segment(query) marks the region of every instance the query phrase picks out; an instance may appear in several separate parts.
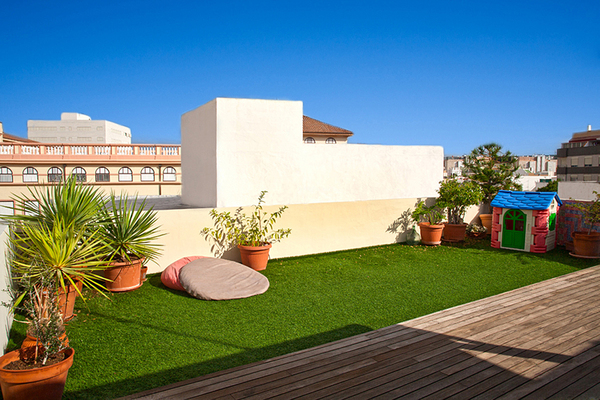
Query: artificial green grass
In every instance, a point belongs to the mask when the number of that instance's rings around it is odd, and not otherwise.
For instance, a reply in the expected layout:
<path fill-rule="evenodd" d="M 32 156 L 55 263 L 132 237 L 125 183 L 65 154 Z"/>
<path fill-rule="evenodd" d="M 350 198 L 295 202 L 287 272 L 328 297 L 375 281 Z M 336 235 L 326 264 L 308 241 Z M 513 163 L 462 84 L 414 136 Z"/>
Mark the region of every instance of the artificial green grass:
<path fill-rule="evenodd" d="M 265 294 L 246 299 L 225 301 L 201 301 L 162 286 L 159 274 L 150 275 L 149 280 L 139 289 L 130 293 L 109 294 L 110 301 L 96 294 L 85 305 L 78 299 L 76 318 L 68 324 L 67 333 L 75 352 L 75 362 L 69 373 L 64 399 L 101 399 L 118 397 L 221 370 L 288 353 L 387 326 L 443 309 L 496 294 L 595 265 L 596 261 L 576 259 L 560 248 L 546 254 L 535 254 L 492 249 L 488 240 L 471 241 L 461 244 L 436 247 L 392 245 L 283 259 L 271 260 L 265 273 L 272 285 Z M 21 343 L 26 328 L 22 324 L 14 324 L 9 349 Z"/>

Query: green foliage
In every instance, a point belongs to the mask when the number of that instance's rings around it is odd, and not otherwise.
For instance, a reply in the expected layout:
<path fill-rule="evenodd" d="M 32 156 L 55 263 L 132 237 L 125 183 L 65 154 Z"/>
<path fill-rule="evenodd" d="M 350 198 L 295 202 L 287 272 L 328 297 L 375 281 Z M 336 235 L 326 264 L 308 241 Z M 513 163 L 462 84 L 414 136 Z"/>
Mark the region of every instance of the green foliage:
<path fill-rule="evenodd" d="M 480 186 L 484 194 L 483 199 L 484 204 L 489 205 L 499 190 L 521 190 L 522 186 L 516 183 L 514 174 L 518 167 L 518 161 L 517 157 L 512 155 L 510 151 L 502 152 L 502 148 L 499 144 L 493 143 L 489 143 L 473 149 L 464 162 L 463 175 Z"/>
<path fill-rule="evenodd" d="M 600 223 L 600 195 L 597 191 L 592 192 L 596 195 L 596 198 L 592 201 L 588 203 L 576 203 L 572 204 L 573 207 L 578 209 L 583 212 L 584 220 L 589 227 L 588 234 L 590 234 L 592 230 L 594 225 Z"/>
<path fill-rule="evenodd" d="M 443 214 L 437 205 L 437 204 L 430 206 L 426 206 L 424 201 L 419 201 L 415 209 L 411 215 L 412 219 L 417 223 L 425 221 L 430 223 L 430 225 L 436 225 L 440 223 L 443 219 Z"/>
<path fill-rule="evenodd" d="M 440 187 L 438 190 L 439 196 L 436 201 L 436 205 L 442 209 L 446 209 L 449 224 L 462 224 L 468 207 L 477 205 L 483 200 L 483 193 L 479 185 L 473 181 L 459 182 L 455 178 L 440 182 Z"/>
<path fill-rule="evenodd" d="M 159 227 L 155 225 L 157 221 L 157 214 L 152 208 L 145 210 L 145 200 L 138 204 L 137 196 L 130 202 L 122 195 L 118 200 L 113 192 L 110 197 L 110 207 L 103 209 L 101 213 L 103 222 L 100 227 L 100 236 L 109 248 L 108 260 L 123 262 L 143 258 L 147 261 L 156 259 L 160 254 L 160 245 L 154 242 L 164 234 L 159 233 Z"/>
<path fill-rule="evenodd" d="M 268 213 L 263 210 L 264 197 L 268 191 L 262 191 L 259 196 L 257 204 L 250 215 L 245 214 L 242 207 L 238 208 L 233 215 L 229 212 L 218 212 L 214 209 L 210 211 L 210 215 L 213 220 L 214 228 L 204 227 L 200 233 L 208 240 L 212 242 L 211 250 L 217 257 L 221 257 L 224 252 L 237 245 L 252 246 L 262 246 L 271 243 L 277 242 L 287 237 L 291 234 L 291 229 L 274 229 L 275 222 L 281 217 L 287 206 L 280 207 L 278 211 L 272 213 Z"/>
<path fill-rule="evenodd" d="M 549 182 L 548 183 L 546 186 L 538 188 L 536 191 L 539 192 L 558 192 L 558 180 L 553 180 Z"/>

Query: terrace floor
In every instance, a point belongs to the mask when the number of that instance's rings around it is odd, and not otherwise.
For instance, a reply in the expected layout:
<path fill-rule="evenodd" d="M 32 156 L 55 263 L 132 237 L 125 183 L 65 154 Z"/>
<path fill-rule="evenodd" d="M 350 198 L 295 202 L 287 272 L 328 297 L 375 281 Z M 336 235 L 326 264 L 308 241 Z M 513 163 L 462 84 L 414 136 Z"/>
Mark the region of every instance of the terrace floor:
<path fill-rule="evenodd" d="M 263 361 L 222 371 L 132 395 L 125 399 L 272 399 L 276 398 L 333 399 L 409 398 L 504 399 L 600 399 L 600 265 L 553 279 L 394 325 L 309 349 Z"/>

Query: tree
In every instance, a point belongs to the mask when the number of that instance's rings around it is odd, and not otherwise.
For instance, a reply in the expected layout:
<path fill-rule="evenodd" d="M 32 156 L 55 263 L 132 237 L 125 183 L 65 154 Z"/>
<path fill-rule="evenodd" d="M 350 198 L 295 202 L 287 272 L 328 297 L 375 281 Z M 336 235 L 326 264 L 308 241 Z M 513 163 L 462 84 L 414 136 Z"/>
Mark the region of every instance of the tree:
<path fill-rule="evenodd" d="M 483 203 L 488 209 L 491 202 L 499 190 L 520 190 L 523 188 L 515 181 L 516 177 L 514 174 L 518 167 L 518 158 L 510 153 L 510 151 L 502 152 L 502 146 L 496 143 L 489 143 L 475 148 L 466 158 L 463 169 L 463 174 L 467 179 L 479 184 L 484 194 Z"/>
<path fill-rule="evenodd" d="M 538 188 L 536 191 L 539 192 L 558 192 L 558 180 L 553 180 L 549 182 L 548 183 L 546 186 Z"/>

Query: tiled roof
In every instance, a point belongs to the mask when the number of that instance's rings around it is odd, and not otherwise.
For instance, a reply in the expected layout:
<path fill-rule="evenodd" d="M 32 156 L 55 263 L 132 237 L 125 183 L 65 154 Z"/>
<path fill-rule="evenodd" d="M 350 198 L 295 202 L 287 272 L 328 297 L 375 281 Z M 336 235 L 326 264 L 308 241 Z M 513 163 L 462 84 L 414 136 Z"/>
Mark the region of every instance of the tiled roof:
<path fill-rule="evenodd" d="M 339 135 L 350 136 L 354 134 L 351 131 L 328 124 L 309 117 L 307 116 L 303 116 L 303 134 L 320 134 Z"/>
<path fill-rule="evenodd" d="M 515 209 L 538 210 L 545 210 L 549 208 L 553 199 L 557 199 L 559 206 L 563 204 L 556 192 L 532 192 L 514 191 L 500 190 L 491 203 L 492 207 L 497 207 Z"/>
<path fill-rule="evenodd" d="M 28 143 L 36 143 L 38 142 L 27 138 L 24 138 L 20 137 L 4 132 L 3 131 L 0 135 L 0 140 L 3 141 L 10 142 L 14 142 L 21 143 L 19 142 Z"/>
<path fill-rule="evenodd" d="M 589 130 L 591 131 L 586 131 L 572 134 L 572 139 L 568 142 L 576 142 L 593 140 L 597 140 L 600 136 L 600 130 Z"/>

